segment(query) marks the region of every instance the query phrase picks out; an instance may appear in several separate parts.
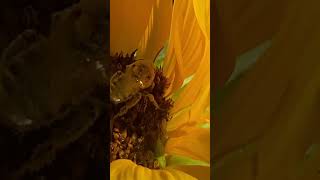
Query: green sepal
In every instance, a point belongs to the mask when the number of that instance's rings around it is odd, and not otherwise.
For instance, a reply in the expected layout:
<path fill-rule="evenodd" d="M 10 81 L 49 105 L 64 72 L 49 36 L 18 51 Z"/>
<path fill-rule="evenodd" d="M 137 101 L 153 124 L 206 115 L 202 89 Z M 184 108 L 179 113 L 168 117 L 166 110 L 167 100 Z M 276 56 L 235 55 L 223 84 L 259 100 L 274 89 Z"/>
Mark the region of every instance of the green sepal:
<path fill-rule="evenodd" d="M 163 156 L 157 157 L 157 159 L 159 163 L 160 168 L 162 169 L 166 167 L 166 158 L 164 154 Z"/>

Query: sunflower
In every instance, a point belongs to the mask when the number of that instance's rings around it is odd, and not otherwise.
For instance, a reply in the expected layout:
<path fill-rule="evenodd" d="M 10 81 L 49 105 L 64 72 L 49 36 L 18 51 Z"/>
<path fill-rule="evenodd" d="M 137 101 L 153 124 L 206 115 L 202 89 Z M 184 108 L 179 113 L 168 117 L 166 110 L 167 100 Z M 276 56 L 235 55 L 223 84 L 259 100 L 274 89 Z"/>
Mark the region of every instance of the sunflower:
<path fill-rule="evenodd" d="M 161 70 L 169 85 L 163 95 L 168 99 L 172 99 L 174 103 L 170 113 L 171 118 L 165 125 L 166 133 L 168 138 L 164 146 L 164 153 L 158 158 L 161 168 L 159 169 L 152 169 L 136 164 L 132 161 L 127 159 L 118 159 L 111 162 L 111 179 L 199 179 L 204 180 L 210 178 L 210 65 L 210 13 L 209 8 L 210 4 L 209 0 L 177 0 L 173 2 L 172 0 L 140 0 L 139 3 L 128 0 L 111 0 L 110 5 L 110 28 L 111 54 L 115 54 L 118 52 L 130 53 L 137 49 L 136 58 L 138 59 L 153 60 L 160 48 L 164 48 L 155 61 L 155 66 L 161 66 Z"/>
<path fill-rule="evenodd" d="M 271 179 L 275 180 L 296 179 L 319 179 L 319 130 L 314 127 L 319 127 L 319 58 L 320 25 L 315 20 L 320 17 L 319 6 L 319 1 L 311 0 L 306 3 L 297 0 L 289 1 L 277 1 L 261 0 L 257 1 L 243 0 L 237 1 L 225 0 L 216 2 L 216 19 L 219 23 L 218 35 L 219 57 L 219 66 L 215 67 L 221 71 L 216 76 L 221 77 L 217 94 L 223 95 L 217 104 L 219 107 L 215 113 L 214 121 L 215 127 L 213 163 L 215 172 L 214 179 L 231 180 L 235 179 L 242 180 L 260 180 Z M 239 69 L 248 69 L 236 78 L 231 78 L 232 72 L 238 71 L 242 60 L 249 61 L 252 57 L 256 61 L 246 68 Z M 227 81 L 229 77 L 234 80 Z"/>

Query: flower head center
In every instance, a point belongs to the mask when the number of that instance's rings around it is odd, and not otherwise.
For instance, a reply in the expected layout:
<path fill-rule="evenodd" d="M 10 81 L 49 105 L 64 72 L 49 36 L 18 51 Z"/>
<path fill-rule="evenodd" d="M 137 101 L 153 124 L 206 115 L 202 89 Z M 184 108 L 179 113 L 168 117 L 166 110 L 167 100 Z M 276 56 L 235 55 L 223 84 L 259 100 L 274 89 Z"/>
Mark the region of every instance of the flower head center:
<path fill-rule="evenodd" d="M 163 152 L 159 151 L 159 144 L 163 146 L 164 144 L 158 142 L 165 142 L 165 123 L 170 119 L 169 112 L 173 105 L 173 101 L 164 97 L 165 90 L 168 86 L 167 80 L 163 74 L 161 69 L 154 68 L 154 76 L 153 81 L 150 86 L 137 92 L 137 91 L 130 92 L 128 87 L 128 93 L 123 89 L 119 90 L 119 92 L 112 92 L 115 94 L 124 93 L 128 98 L 120 103 L 113 103 L 111 109 L 111 119 L 112 123 L 111 134 L 112 134 L 110 148 L 110 162 L 119 159 L 129 159 L 138 164 L 153 169 L 158 169 L 160 165 L 157 159 Z M 115 56 L 111 57 L 112 63 L 111 73 L 125 74 L 128 67 L 137 61 L 133 55 L 129 56 L 130 55 L 125 56 L 116 54 Z M 140 76 L 144 76 L 149 77 L 145 73 Z M 111 85 L 118 82 L 110 82 Z M 113 91 L 118 91 L 114 87 Z M 130 83 L 129 81 L 126 86 Z"/>

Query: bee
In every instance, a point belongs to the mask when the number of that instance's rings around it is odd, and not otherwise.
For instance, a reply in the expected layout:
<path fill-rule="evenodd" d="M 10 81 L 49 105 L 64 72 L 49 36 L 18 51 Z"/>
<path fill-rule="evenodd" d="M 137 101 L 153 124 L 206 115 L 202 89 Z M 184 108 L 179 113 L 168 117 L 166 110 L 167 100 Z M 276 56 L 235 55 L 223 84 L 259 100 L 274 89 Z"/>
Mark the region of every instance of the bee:
<path fill-rule="evenodd" d="M 149 88 L 153 89 L 154 85 L 155 71 L 155 67 L 153 63 L 155 61 L 141 60 L 137 60 L 131 64 L 127 65 L 124 72 L 118 71 L 111 76 L 110 83 L 110 97 L 111 101 L 115 104 L 126 102 L 124 106 L 120 110 L 112 119 L 115 119 L 125 114 L 140 101 L 142 97 L 147 97 L 152 104 L 157 108 L 155 109 L 160 109 L 160 108 L 154 97 L 151 93 L 142 90 Z"/>
<path fill-rule="evenodd" d="M 110 82 L 110 95 L 112 102 L 116 104 L 121 103 L 127 101 L 133 97 L 135 95 L 142 90 L 147 88 L 153 85 L 153 81 L 155 76 L 155 70 L 152 63 L 148 61 L 144 60 L 138 60 L 131 64 L 126 66 L 125 72 L 119 71 L 118 71 L 111 77 Z"/>

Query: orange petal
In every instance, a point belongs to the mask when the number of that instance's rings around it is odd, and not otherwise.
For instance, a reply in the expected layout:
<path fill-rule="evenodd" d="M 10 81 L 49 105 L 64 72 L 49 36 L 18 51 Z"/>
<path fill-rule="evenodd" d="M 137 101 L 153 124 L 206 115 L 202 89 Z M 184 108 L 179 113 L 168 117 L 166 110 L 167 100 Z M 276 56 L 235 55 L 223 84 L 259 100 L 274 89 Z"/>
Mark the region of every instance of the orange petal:
<path fill-rule="evenodd" d="M 152 8 L 155 4 L 157 0 L 142 0 L 137 3 L 133 1 L 129 0 L 110 0 L 110 41 L 111 53 L 121 52 L 130 53 L 137 49 L 139 42 L 143 35 L 148 24 L 148 22 Z"/>
<path fill-rule="evenodd" d="M 123 160 L 125 159 L 121 160 L 117 160 L 112 162 L 110 168 L 110 174 L 111 180 L 164 180 L 196 180 L 195 178 L 181 171 L 176 170 L 167 168 L 162 170 L 152 170 L 138 165 L 129 160 Z"/>
<path fill-rule="evenodd" d="M 167 77 L 172 77 L 172 74 L 175 74 L 175 79 L 171 82 L 173 83 L 172 88 L 173 91 L 180 88 L 185 78 L 193 74 L 199 66 L 200 62 L 199 59 L 201 59 L 204 53 L 206 47 L 206 43 L 209 39 L 206 38 L 206 34 L 202 31 L 195 13 L 194 8 L 193 2 L 194 1 L 190 0 L 175 1 L 173 11 L 172 19 L 170 36 L 167 56 L 164 62 L 164 72 Z"/>
<path fill-rule="evenodd" d="M 128 0 L 111 0 L 110 5 L 110 39 L 111 53 L 121 52 L 130 53 L 139 48 L 138 54 L 139 58 L 145 58 L 153 60 L 155 58 L 156 54 L 169 38 L 169 34 L 171 22 L 172 6 L 172 0 L 166 0 L 161 1 L 155 0 L 143 0 L 138 3 Z"/>
<path fill-rule="evenodd" d="M 172 0 L 163 0 L 161 1 L 157 0 L 157 5 L 153 6 L 146 29 L 142 38 L 139 43 L 139 56 L 145 59 L 152 60 L 154 60 L 156 55 L 162 47 L 164 47 L 166 41 L 168 41 L 169 37 L 171 23 L 172 9 Z"/>
<path fill-rule="evenodd" d="M 168 64 L 175 65 L 175 68 L 170 68 L 172 74 L 175 74 L 171 91 L 172 90 L 177 90 L 181 85 L 186 76 L 195 73 L 193 78 L 191 81 L 182 92 L 176 102 L 172 111 L 174 115 L 179 113 L 180 114 L 168 123 L 168 131 L 171 131 L 181 126 L 185 123 L 195 123 L 202 119 L 202 116 L 205 110 L 210 104 L 210 41 L 209 24 L 210 26 L 209 18 L 204 15 L 209 13 L 209 8 L 210 2 L 206 1 L 201 2 L 185 1 L 179 2 L 175 6 L 174 13 L 186 13 L 185 18 L 189 18 L 191 22 L 194 22 L 193 26 L 197 28 L 199 37 L 197 37 L 197 31 L 192 31 L 192 27 L 185 30 L 184 29 L 180 30 L 182 26 L 177 25 L 180 21 L 176 19 L 173 19 L 173 23 L 177 20 L 177 24 L 173 24 L 171 38 L 169 44 L 169 57 L 173 59 L 166 59 Z M 190 37 L 181 35 L 181 31 L 189 33 Z M 199 50 L 199 44 L 195 43 L 199 40 L 203 46 Z M 188 72 L 188 65 L 191 65 L 193 69 Z M 193 56 L 187 57 L 191 50 Z M 175 64 L 171 63 L 170 60 L 175 60 Z M 187 43 L 182 43 L 179 41 L 185 41 L 186 39 Z M 187 107 L 190 110 L 184 111 Z M 195 34 L 195 36 L 191 35 Z"/>
<path fill-rule="evenodd" d="M 210 129 L 200 128 L 189 126 L 183 126 L 185 127 L 181 128 L 173 134 L 169 134 L 169 139 L 166 144 L 165 150 L 167 154 L 173 155 L 177 155 L 184 156 L 197 160 L 208 162 L 210 162 Z"/>
<path fill-rule="evenodd" d="M 183 90 L 175 104 L 175 105 L 171 113 L 176 114 L 189 107 L 191 108 L 178 116 L 168 123 L 168 131 L 172 130 L 181 126 L 185 123 L 193 123 L 200 120 L 202 115 L 207 107 L 209 106 L 210 96 L 210 35 L 210 19 L 206 15 L 210 13 L 210 1 L 196 2 L 192 0 L 188 0 L 186 1 L 176 1 L 174 7 L 168 55 L 164 63 L 164 67 L 165 73 L 171 78 L 171 91 L 174 91 L 180 88 L 185 78 L 186 78 L 195 72 L 194 77 L 184 90 Z"/>

